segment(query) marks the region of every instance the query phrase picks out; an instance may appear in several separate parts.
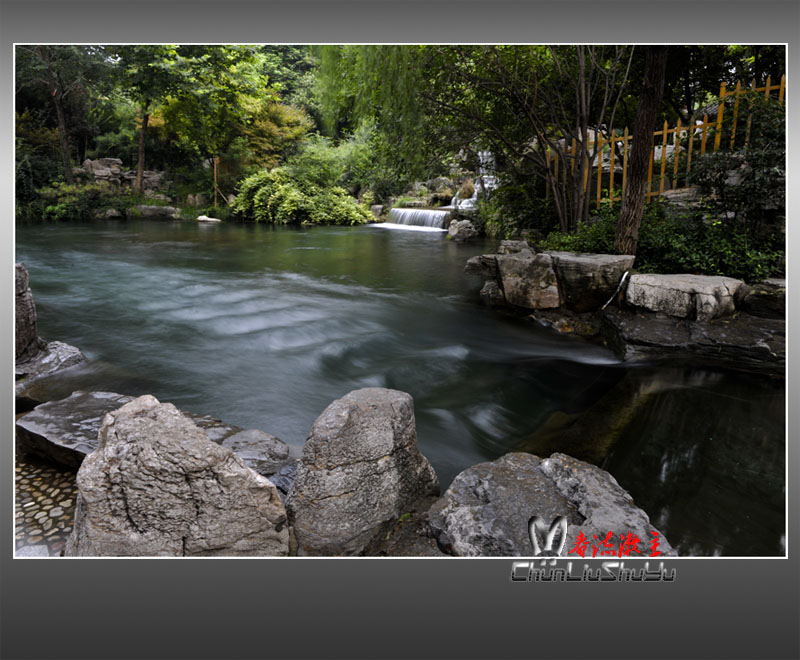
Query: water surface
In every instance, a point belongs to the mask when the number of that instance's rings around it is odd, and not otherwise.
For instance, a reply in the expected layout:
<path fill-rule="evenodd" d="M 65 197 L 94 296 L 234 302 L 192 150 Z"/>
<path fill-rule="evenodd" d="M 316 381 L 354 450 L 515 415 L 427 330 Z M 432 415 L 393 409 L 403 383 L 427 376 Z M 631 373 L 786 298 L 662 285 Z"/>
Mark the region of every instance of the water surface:
<path fill-rule="evenodd" d="M 358 387 L 377 386 L 406 390 L 414 397 L 420 448 L 433 464 L 444 488 L 465 467 L 520 449 L 543 455 L 559 450 L 608 468 L 681 553 L 740 555 L 783 554 L 784 381 L 683 365 L 636 367 L 621 365 L 609 350 L 575 338 L 559 336 L 526 320 L 507 317 L 479 305 L 480 279 L 462 273 L 467 258 L 493 249 L 494 244 L 456 245 L 439 232 L 396 231 L 378 227 L 290 229 L 261 226 L 144 220 L 140 221 L 22 226 L 17 227 L 17 259 L 27 264 L 39 315 L 40 335 L 78 345 L 91 361 L 49 385 L 55 395 L 66 396 L 75 389 L 109 390 L 132 395 L 150 393 L 185 410 L 211 414 L 239 426 L 264 429 L 300 447 L 315 419 L 331 401 Z"/>

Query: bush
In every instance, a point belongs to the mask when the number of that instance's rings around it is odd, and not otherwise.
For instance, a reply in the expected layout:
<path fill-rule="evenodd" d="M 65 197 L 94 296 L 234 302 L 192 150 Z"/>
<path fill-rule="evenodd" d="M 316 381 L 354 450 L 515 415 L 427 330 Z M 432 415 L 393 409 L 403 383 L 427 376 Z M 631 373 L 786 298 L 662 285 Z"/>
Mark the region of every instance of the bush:
<path fill-rule="evenodd" d="M 325 170 L 315 168 L 316 176 L 304 179 L 298 178 L 296 169 L 282 168 L 261 172 L 246 179 L 241 183 L 238 194 L 232 206 L 232 211 L 238 216 L 256 221 L 283 224 L 293 224 L 302 223 L 352 225 L 365 223 L 370 217 L 368 209 L 349 196 L 346 190 L 337 186 L 322 187 L 314 182 L 320 180 L 319 175 Z"/>
<path fill-rule="evenodd" d="M 719 219 L 708 220 L 700 213 L 678 217 L 664 213 L 661 204 L 651 203 L 646 206 L 641 226 L 635 266 L 638 271 L 654 273 L 691 273 L 735 277 L 751 283 L 760 281 L 768 277 L 782 274 L 784 255 L 782 236 L 775 234 L 754 238 L 743 229 Z M 613 245 L 620 205 L 605 208 L 574 234 L 552 233 L 538 245 L 541 249 L 596 253 L 614 253 Z"/>
<path fill-rule="evenodd" d="M 477 223 L 488 236 L 507 238 L 519 237 L 524 231 L 546 233 L 557 224 L 552 204 L 549 200 L 542 199 L 531 185 L 509 185 L 496 188 L 487 199 L 478 201 L 478 214 Z"/>

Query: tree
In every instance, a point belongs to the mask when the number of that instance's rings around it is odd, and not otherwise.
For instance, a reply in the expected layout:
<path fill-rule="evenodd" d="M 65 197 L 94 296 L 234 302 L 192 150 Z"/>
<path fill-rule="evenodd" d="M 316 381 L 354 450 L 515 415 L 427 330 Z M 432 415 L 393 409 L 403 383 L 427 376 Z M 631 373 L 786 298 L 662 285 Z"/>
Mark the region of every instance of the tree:
<path fill-rule="evenodd" d="M 18 47 L 16 86 L 18 94 L 28 87 L 35 87 L 46 90 L 55 110 L 64 178 L 68 184 L 73 183 L 71 154 L 65 104 L 85 91 L 88 86 L 102 77 L 100 73 L 105 65 L 102 50 L 95 47 L 36 45 Z"/>
<path fill-rule="evenodd" d="M 639 105 L 633 131 L 627 182 L 615 238 L 615 248 L 619 254 L 636 254 L 639 233 L 645 201 L 648 169 L 657 114 L 660 108 L 664 85 L 668 52 L 668 46 L 648 46 L 645 70 Z"/>

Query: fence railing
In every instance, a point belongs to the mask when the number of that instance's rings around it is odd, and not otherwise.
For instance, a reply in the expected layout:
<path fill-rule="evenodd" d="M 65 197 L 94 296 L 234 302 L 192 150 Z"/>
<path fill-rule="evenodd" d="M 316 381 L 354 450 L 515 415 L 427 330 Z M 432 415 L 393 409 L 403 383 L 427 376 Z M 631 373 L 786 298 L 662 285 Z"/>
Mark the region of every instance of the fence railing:
<path fill-rule="evenodd" d="M 708 151 L 717 152 L 725 145 L 734 148 L 740 120 L 740 99 L 745 94 L 760 93 L 768 98 L 777 90 L 779 103 L 783 105 L 787 78 L 782 74 L 779 84 L 773 84 L 769 76 L 764 87 L 756 87 L 755 82 L 744 88 L 739 81 L 733 90 L 728 89 L 726 82 L 721 84 L 716 114 L 709 121 L 709 112 L 704 112 L 702 120 L 693 119 L 694 123 L 683 125 L 680 120 L 671 129 L 666 121 L 661 129 L 653 133 L 648 172 L 647 201 L 661 195 L 667 190 L 689 190 L 688 180 L 693 156 L 704 156 Z M 604 202 L 611 203 L 622 199 L 627 181 L 631 137 L 627 126 L 622 134 L 606 138 L 596 131 L 583 150 L 574 138 L 562 151 L 565 157 L 561 159 L 555 151 L 547 149 L 547 164 L 557 182 L 560 176 L 566 176 L 566 167 L 574 174 L 577 160 L 583 153 L 584 162 L 583 193 L 595 186 L 594 196 L 597 207 Z M 733 101 L 729 141 L 723 141 L 726 98 Z M 749 144 L 753 115 L 746 116 L 744 145 Z M 588 154 L 595 154 L 589 168 Z M 685 162 L 681 161 L 685 153 Z"/>

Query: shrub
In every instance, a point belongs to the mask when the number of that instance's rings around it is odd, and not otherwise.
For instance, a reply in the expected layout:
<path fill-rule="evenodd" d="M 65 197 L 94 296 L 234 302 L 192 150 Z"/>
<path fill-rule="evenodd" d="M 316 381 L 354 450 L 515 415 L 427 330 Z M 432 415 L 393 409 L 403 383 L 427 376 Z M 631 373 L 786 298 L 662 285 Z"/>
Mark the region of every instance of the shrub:
<path fill-rule="evenodd" d="M 692 273 L 735 277 L 750 282 L 757 282 L 771 276 L 782 274 L 784 256 L 782 236 L 775 234 L 754 238 L 743 229 L 716 218 L 709 220 L 700 213 L 682 216 L 666 215 L 658 202 L 646 205 L 641 227 L 635 267 L 639 272 L 666 273 Z M 541 249 L 596 253 L 612 253 L 619 205 L 610 208 L 606 207 L 573 234 L 554 232 L 538 244 Z"/>

